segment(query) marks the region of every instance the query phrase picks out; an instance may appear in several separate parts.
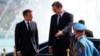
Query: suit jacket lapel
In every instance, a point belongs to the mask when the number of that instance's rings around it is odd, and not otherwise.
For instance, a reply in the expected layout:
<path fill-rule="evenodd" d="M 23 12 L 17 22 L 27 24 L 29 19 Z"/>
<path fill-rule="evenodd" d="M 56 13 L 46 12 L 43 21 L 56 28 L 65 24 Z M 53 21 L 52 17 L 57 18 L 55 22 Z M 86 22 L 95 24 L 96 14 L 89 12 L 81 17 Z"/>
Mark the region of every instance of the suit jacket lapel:
<path fill-rule="evenodd" d="M 59 15 L 55 15 L 54 22 L 55 26 L 58 26 L 57 22 L 58 16 Z"/>
<path fill-rule="evenodd" d="M 31 22 L 30 27 L 31 25 L 31 29 L 34 33 L 33 32 L 33 36 L 34 37 L 30 38 L 34 49 L 36 53 L 37 51 L 37 47 L 35 37 L 35 27 L 36 29 L 34 22 Z"/>
<path fill-rule="evenodd" d="M 27 32 L 28 31 L 25 21 L 23 21 L 23 30 L 24 28 Z"/>
<path fill-rule="evenodd" d="M 35 24 L 32 22 L 31 21 L 30 26 L 31 30 L 34 31 L 35 31 Z"/>
<path fill-rule="evenodd" d="M 59 25 L 63 22 L 65 11 L 64 13 L 59 20 Z"/>

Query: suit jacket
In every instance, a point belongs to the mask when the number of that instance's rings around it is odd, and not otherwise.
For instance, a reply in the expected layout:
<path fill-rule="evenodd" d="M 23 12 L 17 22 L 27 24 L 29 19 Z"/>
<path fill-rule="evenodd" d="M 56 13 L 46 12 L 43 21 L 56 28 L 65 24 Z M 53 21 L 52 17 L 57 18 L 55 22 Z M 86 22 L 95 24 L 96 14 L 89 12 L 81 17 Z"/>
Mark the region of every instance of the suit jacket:
<path fill-rule="evenodd" d="M 88 37 L 93 37 L 93 32 L 87 29 L 85 31 L 85 35 Z"/>
<path fill-rule="evenodd" d="M 70 40 L 69 41 L 70 37 L 70 36 L 72 32 L 71 30 L 72 30 L 73 19 L 73 15 L 67 12 L 64 12 L 64 13 L 59 21 L 59 25 L 57 25 L 57 19 L 58 15 L 56 14 L 54 14 L 51 18 L 50 30 L 49 35 L 49 46 L 53 46 L 51 47 L 56 48 L 59 44 L 59 47 L 64 48 L 69 48 Z M 55 36 L 55 34 L 59 31 L 57 30 L 61 30 L 63 32 L 63 36 L 60 36 L 59 41 Z"/>
<path fill-rule="evenodd" d="M 16 25 L 15 32 L 15 41 L 16 51 L 21 51 L 22 53 L 26 53 L 31 52 L 35 53 L 38 48 L 38 31 L 36 23 L 32 21 L 30 25 L 31 31 L 28 31 L 25 21 L 23 21 L 21 22 Z"/>

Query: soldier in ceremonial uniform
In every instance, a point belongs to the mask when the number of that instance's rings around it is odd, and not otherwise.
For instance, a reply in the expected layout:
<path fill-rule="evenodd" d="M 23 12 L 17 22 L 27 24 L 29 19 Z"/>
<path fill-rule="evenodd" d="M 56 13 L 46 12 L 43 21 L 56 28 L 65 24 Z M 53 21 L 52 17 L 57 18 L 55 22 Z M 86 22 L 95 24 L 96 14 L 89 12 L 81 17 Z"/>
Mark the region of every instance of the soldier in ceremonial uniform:
<path fill-rule="evenodd" d="M 89 40 L 88 40 L 84 34 L 85 34 L 85 30 L 86 28 L 83 24 L 77 23 L 76 22 L 73 26 L 74 32 L 74 36 L 72 37 L 74 40 L 71 44 L 71 48 L 72 46 L 71 51 L 71 55 L 74 56 L 100 56 L 100 55 L 99 51 L 95 48 L 94 44 Z"/>

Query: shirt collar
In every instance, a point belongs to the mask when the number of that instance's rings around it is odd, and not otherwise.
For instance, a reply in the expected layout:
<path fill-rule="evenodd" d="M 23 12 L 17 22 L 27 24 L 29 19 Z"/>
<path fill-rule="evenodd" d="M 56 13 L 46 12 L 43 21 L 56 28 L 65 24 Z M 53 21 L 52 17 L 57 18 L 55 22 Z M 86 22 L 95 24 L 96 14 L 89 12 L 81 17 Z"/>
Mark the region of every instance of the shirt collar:
<path fill-rule="evenodd" d="M 57 14 L 57 15 L 62 17 L 65 11 L 63 10 L 61 14 Z"/>
<path fill-rule="evenodd" d="M 57 15 L 62 17 L 65 11 L 63 10 L 61 14 L 59 14 Z"/>
<path fill-rule="evenodd" d="M 60 13 L 61 17 L 62 17 L 65 11 L 62 11 L 61 15 Z"/>
<path fill-rule="evenodd" d="M 27 25 L 28 21 L 24 20 L 24 21 Z M 29 21 L 29 23 L 31 23 L 31 21 Z"/>

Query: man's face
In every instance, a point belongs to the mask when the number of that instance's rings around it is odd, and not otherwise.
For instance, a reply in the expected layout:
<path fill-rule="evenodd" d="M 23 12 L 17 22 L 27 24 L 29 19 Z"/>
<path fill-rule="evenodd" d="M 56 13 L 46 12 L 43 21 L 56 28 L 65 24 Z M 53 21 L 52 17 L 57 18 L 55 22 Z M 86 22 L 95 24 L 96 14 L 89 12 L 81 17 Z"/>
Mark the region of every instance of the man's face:
<path fill-rule="evenodd" d="M 25 18 L 25 20 L 30 21 L 32 21 L 33 15 L 32 17 L 32 12 L 26 12 L 28 13 L 24 16 Z"/>
<path fill-rule="evenodd" d="M 55 6 L 52 7 L 53 12 L 55 12 L 56 14 L 60 14 L 59 13 L 61 10 L 61 8 L 58 8 Z"/>
<path fill-rule="evenodd" d="M 82 36 L 85 32 L 85 30 L 74 30 L 75 36 L 78 37 Z"/>

